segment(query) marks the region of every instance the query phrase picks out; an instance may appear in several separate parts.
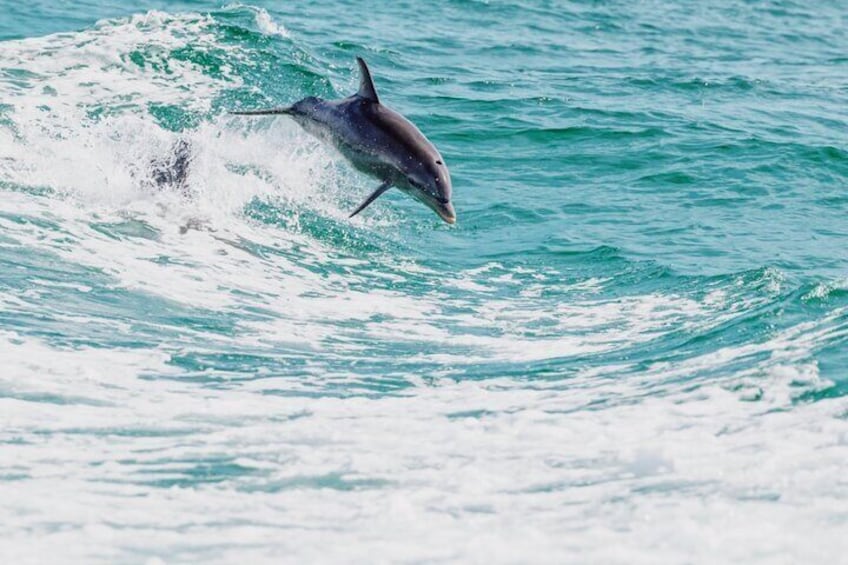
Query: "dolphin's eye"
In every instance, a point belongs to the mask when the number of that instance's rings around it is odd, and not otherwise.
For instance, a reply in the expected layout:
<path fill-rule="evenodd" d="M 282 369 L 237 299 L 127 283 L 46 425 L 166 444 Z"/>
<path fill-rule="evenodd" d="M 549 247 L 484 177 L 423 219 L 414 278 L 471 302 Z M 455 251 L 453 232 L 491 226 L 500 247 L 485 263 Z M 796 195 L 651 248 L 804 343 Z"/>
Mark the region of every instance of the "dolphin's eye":
<path fill-rule="evenodd" d="M 435 163 L 438 165 L 443 165 L 443 162 L 441 160 L 437 160 Z"/>

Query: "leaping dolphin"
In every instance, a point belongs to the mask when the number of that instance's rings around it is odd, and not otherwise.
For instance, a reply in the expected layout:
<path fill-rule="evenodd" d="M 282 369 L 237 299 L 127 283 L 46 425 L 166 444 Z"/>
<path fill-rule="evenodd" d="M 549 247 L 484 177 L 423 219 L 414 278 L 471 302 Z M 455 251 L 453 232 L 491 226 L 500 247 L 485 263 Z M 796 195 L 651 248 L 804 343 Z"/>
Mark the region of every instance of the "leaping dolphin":
<path fill-rule="evenodd" d="M 378 179 L 382 183 L 349 216 L 355 216 L 393 186 L 412 196 L 433 210 L 448 224 L 456 223 L 456 215 L 451 200 L 451 181 L 449 172 L 438 150 L 411 122 L 395 111 L 381 104 L 365 61 L 357 56 L 361 76 L 359 92 L 344 99 L 328 101 L 315 97 L 307 97 L 288 107 L 260 110 L 231 112 L 240 115 L 289 115 L 308 132 L 318 138 L 335 146 L 357 169 Z"/>

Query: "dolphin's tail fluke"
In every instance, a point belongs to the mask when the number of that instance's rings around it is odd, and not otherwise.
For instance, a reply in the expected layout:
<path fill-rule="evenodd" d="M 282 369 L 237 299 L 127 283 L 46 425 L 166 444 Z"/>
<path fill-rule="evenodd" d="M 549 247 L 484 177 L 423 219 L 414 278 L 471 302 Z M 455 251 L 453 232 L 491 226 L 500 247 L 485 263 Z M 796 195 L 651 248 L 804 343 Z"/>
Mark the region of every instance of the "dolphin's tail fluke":
<path fill-rule="evenodd" d="M 291 106 L 285 107 L 269 109 L 254 110 L 240 111 L 232 111 L 228 113 L 236 115 L 274 115 L 289 114 L 293 113 Z"/>

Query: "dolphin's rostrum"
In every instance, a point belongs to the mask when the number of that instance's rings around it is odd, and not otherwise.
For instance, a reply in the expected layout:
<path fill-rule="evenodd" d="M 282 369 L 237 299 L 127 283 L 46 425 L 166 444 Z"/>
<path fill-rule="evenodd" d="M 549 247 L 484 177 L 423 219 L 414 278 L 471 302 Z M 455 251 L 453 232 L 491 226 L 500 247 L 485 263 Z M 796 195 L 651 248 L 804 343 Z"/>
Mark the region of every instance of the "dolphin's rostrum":
<path fill-rule="evenodd" d="M 288 107 L 264 110 L 232 112 L 241 115 L 261 115 L 282 114 L 289 115 L 308 132 L 333 145 L 359 170 L 381 180 L 380 186 L 364 200 L 350 216 L 355 216 L 391 187 L 396 187 L 417 199 L 432 209 L 447 223 L 454 224 L 457 219 L 451 201 L 451 179 L 440 153 L 415 125 L 398 113 L 380 103 L 368 68 L 363 58 L 357 57 L 361 78 L 359 92 L 345 99 L 329 101 L 314 97 L 307 97 Z"/>

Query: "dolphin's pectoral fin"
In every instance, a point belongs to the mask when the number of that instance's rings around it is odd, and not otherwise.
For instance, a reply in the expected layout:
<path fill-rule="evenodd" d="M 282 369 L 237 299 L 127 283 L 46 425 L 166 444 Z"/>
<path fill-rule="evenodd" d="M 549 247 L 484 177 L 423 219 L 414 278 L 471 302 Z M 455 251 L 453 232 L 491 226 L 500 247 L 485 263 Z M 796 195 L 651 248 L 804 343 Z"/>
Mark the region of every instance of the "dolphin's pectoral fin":
<path fill-rule="evenodd" d="M 368 206 L 381 195 L 393 186 L 391 181 L 385 181 L 373 192 L 350 214 L 349 218 L 354 217 Z"/>
<path fill-rule="evenodd" d="M 356 59 L 359 66 L 361 76 L 360 81 L 360 87 L 357 95 L 375 103 L 379 103 L 379 101 L 371 76 L 370 72 L 365 62 L 361 57 L 357 57 Z"/>
<path fill-rule="evenodd" d="M 228 114 L 237 115 L 269 115 L 292 114 L 292 107 L 282 107 L 278 108 L 257 110 L 237 111 L 232 111 Z"/>

